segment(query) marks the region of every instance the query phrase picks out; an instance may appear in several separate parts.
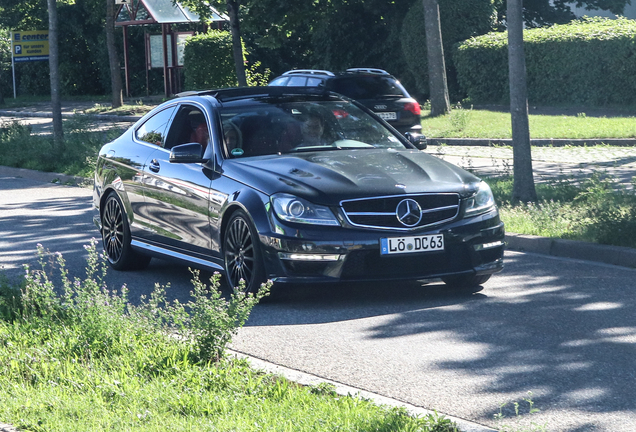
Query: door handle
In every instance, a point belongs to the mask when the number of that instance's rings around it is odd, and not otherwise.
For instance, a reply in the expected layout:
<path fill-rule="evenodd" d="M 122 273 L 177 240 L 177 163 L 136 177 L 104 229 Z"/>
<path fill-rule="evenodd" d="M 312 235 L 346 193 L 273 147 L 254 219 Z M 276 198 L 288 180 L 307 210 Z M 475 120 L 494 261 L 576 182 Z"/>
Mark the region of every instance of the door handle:
<path fill-rule="evenodd" d="M 149 165 L 149 170 L 155 173 L 158 173 L 160 170 L 160 166 L 159 162 L 155 159 L 152 159 Z"/>

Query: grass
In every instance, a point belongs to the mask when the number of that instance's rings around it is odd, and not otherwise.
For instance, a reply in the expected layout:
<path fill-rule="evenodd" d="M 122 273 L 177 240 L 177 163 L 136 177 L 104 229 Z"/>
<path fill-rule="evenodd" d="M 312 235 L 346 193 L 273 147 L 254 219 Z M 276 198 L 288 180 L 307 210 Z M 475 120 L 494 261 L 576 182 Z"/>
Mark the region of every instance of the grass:
<path fill-rule="evenodd" d="M 267 293 L 268 285 L 254 296 L 235 291 L 228 300 L 221 296 L 217 275 L 207 285 L 198 280 L 198 272 L 193 272 L 192 300 L 185 305 L 165 302 L 165 287 L 157 286 L 153 295 L 138 306 L 132 306 L 127 300 L 125 287 L 116 293 L 103 285 L 107 263 L 97 254 L 94 242 L 87 247 L 89 255 L 85 278 L 70 280 L 61 254 L 49 254 L 40 247 L 40 269 L 27 268 L 24 283 L 18 288 L 0 279 L 0 419 L 24 430 L 43 431 L 165 431 L 359 431 L 452 432 L 458 429 L 448 420 L 436 415 L 415 418 L 402 409 L 379 406 L 355 395 L 339 396 L 330 385 L 304 387 L 277 376 L 252 370 L 246 362 L 225 357 L 223 353 L 232 336 L 248 317 L 252 307 Z M 53 279 L 62 281 L 56 288 Z"/>
<path fill-rule="evenodd" d="M 83 107 L 87 104 L 93 104 L 92 107 L 78 111 L 81 114 L 99 114 L 122 115 L 143 115 L 147 113 L 159 103 L 164 101 L 165 99 L 157 97 L 148 97 L 129 99 L 125 99 L 122 107 L 112 109 L 110 97 L 106 96 L 78 96 L 72 97 L 66 96 L 62 106 L 68 105 L 72 107 L 74 103 L 82 103 Z M 0 109 L 11 110 L 17 108 L 22 108 L 31 106 L 46 105 L 50 106 L 50 96 L 21 96 L 17 98 L 5 97 L 5 104 L 0 106 Z"/>
<path fill-rule="evenodd" d="M 492 189 L 499 206 L 501 217 L 505 224 L 508 232 L 591 242 L 617 246 L 636 247 L 636 193 L 620 185 L 611 178 L 598 173 L 581 182 L 575 182 L 570 179 L 563 179 L 547 183 L 536 184 L 538 199 L 537 203 L 523 203 L 514 205 L 509 201 L 512 194 L 513 179 L 509 176 L 497 177 L 486 179 Z"/>
<path fill-rule="evenodd" d="M 120 107 L 114 109 L 110 103 L 97 103 L 92 107 L 84 110 L 83 114 L 98 114 L 121 115 L 127 115 L 140 116 L 144 115 L 154 108 L 157 104 L 153 103 L 146 103 L 141 99 L 133 103 L 126 103 Z"/>
<path fill-rule="evenodd" d="M 616 116 L 593 116 L 581 111 L 573 115 L 551 115 L 529 114 L 530 138 L 540 139 L 632 138 L 636 138 L 636 118 L 628 114 L 623 114 Z M 494 110 L 466 108 L 459 105 L 451 110 L 449 114 L 442 116 L 432 117 L 423 111 L 422 132 L 425 136 L 433 138 L 493 138 L 504 139 L 512 137 L 510 116 L 509 112 Z"/>
<path fill-rule="evenodd" d="M 63 122 L 65 137 L 62 148 L 57 147 L 50 135 L 41 135 L 31 134 L 30 128 L 16 122 L 0 124 L 0 165 L 78 176 L 88 178 L 92 177 L 99 149 L 105 143 L 119 136 L 124 131 L 116 128 L 103 132 L 95 132 L 91 130 L 90 121 L 86 116 L 77 115 Z M 53 153 L 57 157 L 50 157 Z"/>

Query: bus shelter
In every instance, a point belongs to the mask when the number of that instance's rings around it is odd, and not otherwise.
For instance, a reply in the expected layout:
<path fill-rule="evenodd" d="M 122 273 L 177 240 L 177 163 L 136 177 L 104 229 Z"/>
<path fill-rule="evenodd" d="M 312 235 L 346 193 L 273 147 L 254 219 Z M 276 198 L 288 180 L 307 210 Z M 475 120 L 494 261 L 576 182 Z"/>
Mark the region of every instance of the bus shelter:
<path fill-rule="evenodd" d="M 179 24 L 202 23 L 200 16 L 178 2 L 171 0 L 119 0 L 115 25 L 122 27 L 123 33 L 125 84 L 126 96 L 129 97 L 130 82 L 129 59 L 128 26 L 159 24 L 161 28 L 161 34 L 146 34 L 145 46 L 146 60 L 146 76 L 151 68 L 163 68 L 164 88 L 166 98 L 182 90 L 178 70 L 183 67 L 183 50 L 186 38 L 194 34 L 192 32 L 181 32 L 173 30 L 173 25 Z M 221 23 L 229 21 L 227 15 L 219 13 L 216 9 L 210 7 L 212 14 L 212 22 L 220 28 Z"/>

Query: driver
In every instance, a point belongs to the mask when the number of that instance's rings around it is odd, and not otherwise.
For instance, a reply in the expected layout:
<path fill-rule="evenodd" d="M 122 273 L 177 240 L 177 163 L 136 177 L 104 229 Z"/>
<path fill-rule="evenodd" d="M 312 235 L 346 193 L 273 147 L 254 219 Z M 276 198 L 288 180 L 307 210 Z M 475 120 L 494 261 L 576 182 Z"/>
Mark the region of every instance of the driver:
<path fill-rule="evenodd" d="M 315 146 L 326 145 L 324 137 L 324 119 L 316 113 L 309 113 L 304 120 L 301 125 L 302 142 L 301 145 L 306 146 Z"/>

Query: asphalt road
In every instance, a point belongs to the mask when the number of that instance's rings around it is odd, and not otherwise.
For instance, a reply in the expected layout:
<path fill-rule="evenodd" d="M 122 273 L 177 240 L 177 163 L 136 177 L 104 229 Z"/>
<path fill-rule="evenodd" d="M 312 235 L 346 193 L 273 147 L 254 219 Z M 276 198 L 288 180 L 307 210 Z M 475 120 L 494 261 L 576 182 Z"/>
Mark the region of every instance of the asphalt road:
<path fill-rule="evenodd" d="M 335 286 L 283 287 L 270 300 L 258 306 L 232 344 L 232 349 L 281 365 L 443 413 L 494 427 L 508 425 L 518 428 L 544 424 L 549 431 L 634 431 L 636 427 L 636 302 L 633 293 L 636 283 L 636 270 L 593 263 L 515 252 L 506 252 L 506 268 L 477 292 L 450 292 L 442 285 L 413 283 Z M 55 185 L 13 176 L 0 176 L 0 266 L 11 279 L 20 276 L 23 262 L 34 262 L 37 242 L 54 252 L 62 252 L 72 276 L 82 277 L 85 261 L 84 245 L 99 234 L 92 224 L 91 189 Z M 151 291 L 155 282 L 170 283 L 169 296 L 185 300 L 191 287 L 187 268 L 155 259 L 147 270 L 125 273 L 110 271 L 107 282 L 113 289 L 127 283 L 133 300 Z M 530 399 L 539 413 L 528 415 L 529 403 L 523 399 Z M 500 421 L 493 420 L 500 409 L 506 417 Z M 519 403 L 519 417 L 515 415 L 514 402 Z"/>

